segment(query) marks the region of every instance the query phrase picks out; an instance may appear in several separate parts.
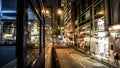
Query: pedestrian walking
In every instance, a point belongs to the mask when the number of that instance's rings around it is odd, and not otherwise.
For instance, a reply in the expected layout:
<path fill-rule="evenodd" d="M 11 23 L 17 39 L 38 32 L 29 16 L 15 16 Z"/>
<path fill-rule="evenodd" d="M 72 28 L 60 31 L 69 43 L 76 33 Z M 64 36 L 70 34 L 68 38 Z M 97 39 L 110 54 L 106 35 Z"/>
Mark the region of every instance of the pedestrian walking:
<path fill-rule="evenodd" d="M 118 52 L 115 52 L 114 55 L 114 63 L 117 63 L 118 64 L 119 57 Z"/>

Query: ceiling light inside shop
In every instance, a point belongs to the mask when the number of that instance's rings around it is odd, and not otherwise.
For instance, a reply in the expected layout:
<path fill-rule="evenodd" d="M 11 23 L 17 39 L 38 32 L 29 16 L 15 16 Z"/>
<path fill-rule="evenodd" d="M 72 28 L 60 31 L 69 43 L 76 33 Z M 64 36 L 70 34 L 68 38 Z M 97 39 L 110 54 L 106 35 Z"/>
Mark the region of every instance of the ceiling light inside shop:
<path fill-rule="evenodd" d="M 119 30 L 120 28 L 120 24 L 116 24 L 118 25 L 114 25 L 109 28 L 109 30 Z"/>
<path fill-rule="evenodd" d="M 104 11 L 103 10 L 99 12 L 96 14 L 103 15 L 104 13 Z"/>
<path fill-rule="evenodd" d="M 113 26 L 114 31 L 115 30 L 120 29 L 120 25 L 115 25 L 117 26 Z"/>
<path fill-rule="evenodd" d="M 16 11 L 8 10 L 4 11 L 6 10 L 0 12 L 3 13 L 16 13 Z"/>

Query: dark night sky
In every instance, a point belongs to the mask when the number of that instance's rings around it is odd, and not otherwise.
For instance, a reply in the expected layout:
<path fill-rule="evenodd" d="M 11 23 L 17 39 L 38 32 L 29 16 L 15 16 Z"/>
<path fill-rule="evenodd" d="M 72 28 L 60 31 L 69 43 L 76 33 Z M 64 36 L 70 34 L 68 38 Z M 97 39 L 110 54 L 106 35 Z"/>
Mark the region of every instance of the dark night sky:
<path fill-rule="evenodd" d="M 58 4 L 58 0 L 45 0 L 47 1 L 47 5 L 50 5 L 56 7 Z"/>
<path fill-rule="evenodd" d="M 55 20 L 57 17 L 56 18 L 57 12 L 58 4 L 58 0 L 46 0 L 47 4 L 47 6 L 51 6 L 53 9 L 53 11 L 55 15 Z"/>

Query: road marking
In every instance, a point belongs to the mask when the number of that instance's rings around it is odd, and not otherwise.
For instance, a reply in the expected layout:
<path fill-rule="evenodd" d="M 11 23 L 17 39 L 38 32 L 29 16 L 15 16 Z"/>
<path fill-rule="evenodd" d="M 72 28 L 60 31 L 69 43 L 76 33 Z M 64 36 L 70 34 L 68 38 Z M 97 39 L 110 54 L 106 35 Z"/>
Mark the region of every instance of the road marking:
<path fill-rule="evenodd" d="M 72 55 L 70 55 L 75 61 L 76 59 L 76 62 L 80 64 L 83 68 L 86 68 L 82 63 L 78 62 L 76 58 Z"/>
<path fill-rule="evenodd" d="M 84 68 L 86 68 L 83 64 L 78 61 L 77 60 L 72 54 L 70 54 L 71 57 L 75 60 L 76 60 L 75 62 L 79 64 Z M 65 51 L 65 52 L 69 54 L 69 51 Z"/>

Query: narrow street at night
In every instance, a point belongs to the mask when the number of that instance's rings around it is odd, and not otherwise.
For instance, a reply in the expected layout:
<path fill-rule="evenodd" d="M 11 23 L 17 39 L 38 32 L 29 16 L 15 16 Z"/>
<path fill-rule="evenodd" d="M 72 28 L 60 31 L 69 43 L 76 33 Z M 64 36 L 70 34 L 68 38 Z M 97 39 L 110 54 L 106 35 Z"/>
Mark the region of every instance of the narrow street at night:
<path fill-rule="evenodd" d="M 120 0 L 0 0 L 0 68 L 120 68 Z"/>

